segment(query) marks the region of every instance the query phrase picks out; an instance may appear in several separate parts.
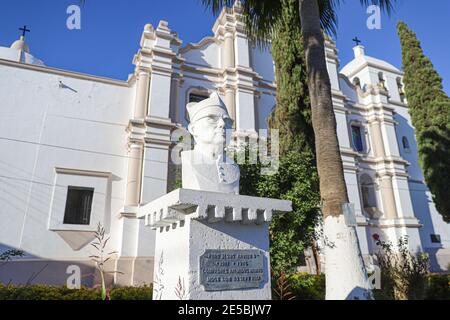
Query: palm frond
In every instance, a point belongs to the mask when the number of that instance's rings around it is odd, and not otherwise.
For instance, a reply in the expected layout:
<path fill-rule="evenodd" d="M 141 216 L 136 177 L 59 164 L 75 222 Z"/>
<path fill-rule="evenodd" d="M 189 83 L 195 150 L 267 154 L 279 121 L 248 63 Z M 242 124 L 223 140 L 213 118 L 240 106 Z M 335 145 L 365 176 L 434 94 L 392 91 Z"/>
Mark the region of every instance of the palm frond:
<path fill-rule="evenodd" d="M 394 12 L 395 12 L 394 3 L 397 0 L 360 0 L 361 5 L 367 6 L 370 5 L 375 5 L 379 6 L 381 10 L 385 12 L 389 15 Z"/>
<path fill-rule="evenodd" d="M 222 10 L 225 7 L 232 7 L 235 1 L 233 0 L 200 0 L 203 5 L 208 9 L 212 9 L 211 10 L 214 15 L 218 15 Z"/>
<path fill-rule="evenodd" d="M 282 15 L 282 11 L 287 2 L 295 1 L 298 7 L 298 0 L 241 0 L 243 22 L 245 23 L 247 35 L 250 40 L 263 48 L 270 43 L 273 33 L 275 25 Z M 321 22 L 322 28 L 328 32 L 335 34 L 337 26 L 336 6 L 339 4 L 339 0 L 318 0 L 321 13 Z M 234 4 L 235 0 L 200 0 L 205 7 L 211 9 L 212 13 L 216 15 L 225 7 L 229 7 Z"/>
<path fill-rule="evenodd" d="M 299 0 L 241 0 L 243 20 L 246 26 L 246 31 L 250 41 L 254 42 L 263 48 L 270 43 L 276 22 L 281 16 L 284 4 L 289 1 L 294 1 L 299 5 Z M 341 4 L 345 3 L 345 0 L 317 0 L 319 5 L 321 24 L 324 31 L 331 35 L 336 35 L 338 22 L 337 10 Z M 224 7 L 232 7 L 236 0 L 200 0 L 203 5 L 215 15 L 219 14 Z M 360 0 L 361 5 L 378 5 L 384 11 L 389 14 L 395 9 L 393 5 L 396 0 Z"/>

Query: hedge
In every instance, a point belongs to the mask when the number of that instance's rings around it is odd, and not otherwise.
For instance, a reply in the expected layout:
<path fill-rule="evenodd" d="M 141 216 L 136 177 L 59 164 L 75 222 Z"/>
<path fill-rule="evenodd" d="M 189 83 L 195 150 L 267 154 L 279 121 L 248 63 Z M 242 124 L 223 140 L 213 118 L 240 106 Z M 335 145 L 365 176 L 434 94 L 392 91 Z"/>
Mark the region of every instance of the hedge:
<path fill-rule="evenodd" d="M 325 300 L 325 275 L 323 274 L 319 276 L 305 273 L 297 273 L 292 275 L 288 279 L 290 286 L 290 290 L 295 297 L 296 300 Z"/>
<path fill-rule="evenodd" d="M 101 293 L 99 289 L 95 289 L 83 287 L 78 290 L 72 290 L 65 287 L 60 287 L 40 285 L 26 286 L 20 286 L 4 285 L 0 284 L 0 300 L 101 300 Z M 319 276 L 302 273 L 296 273 L 288 277 L 288 281 L 290 290 L 297 300 L 325 300 L 325 277 L 323 274 Z M 450 300 L 450 274 L 433 274 L 429 276 L 426 300 Z M 143 287 L 132 287 L 114 288 L 110 290 L 109 295 L 111 300 L 152 300 L 152 286 L 145 286 Z M 376 300 L 383 300 L 384 298 L 377 289 L 374 293 Z"/>
<path fill-rule="evenodd" d="M 73 290 L 66 287 L 47 286 L 43 285 L 21 286 L 4 285 L 0 284 L 0 300 L 101 300 L 101 293 L 100 289 L 95 289 L 82 287 L 78 290 Z M 152 287 L 145 286 L 143 287 L 134 287 L 114 288 L 110 290 L 109 295 L 111 300 L 152 300 Z"/>
<path fill-rule="evenodd" d="M 323 274 L 319 276 L 302 273 L 297 273 L 289 276 L 287 279 L 289 286 L 289 290 L 295 298 L 297 300 L 325 300 L 325 277 Z M 428 276 L 427 290 L 426 288 L 425 300 L 450 300 L 450 274 L 432 274 Z M 386 300 L 388 299 L 381 294 L 381 290 L 374 290 L 374 296 L 376 300 Z"/>

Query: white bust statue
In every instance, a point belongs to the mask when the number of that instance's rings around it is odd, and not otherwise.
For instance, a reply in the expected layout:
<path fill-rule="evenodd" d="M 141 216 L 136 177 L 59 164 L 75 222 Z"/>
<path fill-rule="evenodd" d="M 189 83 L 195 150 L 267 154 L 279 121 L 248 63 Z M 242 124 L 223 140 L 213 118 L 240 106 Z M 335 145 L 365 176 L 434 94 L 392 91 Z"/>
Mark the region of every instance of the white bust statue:
<path fill-rule="evenodd" d="M 197 103 L 188 103 L 187 108 L 190 123 L 188 129 L 193 136 L 196 144 L 194 150 L 182 152 L 181 156 L 182 162 L 182 186 L 186 189 L 199 190 L 224 193 L 230 193 L 239 194 L 239 184 L 240 174 L 239 167 L 230 159 L 224 157 L 224 151 L 226 139 L 226 130 L 232 128 L 232 120 L 229 116 L 225 105 L 217 93 L 213 93 L 209 98 Z"/>

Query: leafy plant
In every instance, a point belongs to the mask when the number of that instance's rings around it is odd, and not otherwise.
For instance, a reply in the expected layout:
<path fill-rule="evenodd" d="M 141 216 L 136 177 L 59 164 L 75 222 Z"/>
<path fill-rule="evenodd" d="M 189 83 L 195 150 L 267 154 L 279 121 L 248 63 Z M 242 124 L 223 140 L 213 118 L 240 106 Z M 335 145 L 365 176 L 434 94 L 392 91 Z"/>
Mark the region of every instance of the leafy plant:
<path fill-rule="evenodd" d="M 183 280 L 180 275 L 179 277 L 176 288 L 175 289 L 175 294 L 179 299 L 180 300 L 185 300 L 186 298 L 186 290 L 184 282 L 184 278 Z"/>
<path fill-rule="evenodd" d="M 272 275 L 272 287 L 273 299 L 276 300 L 291 300 L 295 299 L 295 297 L 291 291 L 290 284 L 286 275 L 283 271 L 278 278 L 277 278 L 273 272 Z"/>
<path fill-rule="evenodd" d="M 255 165 L 249 163 L 247 158 L 245 164 L 240 165 L 241 173 L 241 180 L 240 193 L 246 195 L 289 200 L 293 202 L 293 212 L 274 216 L 269 227 L 271 263 L 271 268 L 278 276 L 283 272 L 290 274 L 295 272 L 300 263 L 301 256 L 304 250 L 312 245 L 316 237 L 315 227 L 319 224 L 320 218 L 320 195 L 318 191 L 318 178 L 313 156 L 307 152 L 303 153 L 292 151 L 280 158 L 279 169 L 275 175 L 261 175 L 261 169 L 262 165 L 260 161 Z"/>
<path fill-rule="evenodd" d="M 105 300 L 108 298 L 110 298 L 106 288 L 105 274 L 113 274 L 117 273 L 124 274 L 119 271 L 105 271 L 105 265 L 113 256 L 113 255 L 117 254 L 117 251 L 114 251 L 107 253 L 104 252 L 107 244 L 111 237 L 106 238 L 105 234 L 105 230 L 103 226 L 99 223 L 97 227 L 97 231 L 95 233 L 95 240 L 90 244 L 99 252 L 95 255 L 91 255 L 90 257 L 95 263 L 96 268 L 99 272 L 101 277 L 101 291 L 102 299 Z"/>
<path fill-rule="evenodd" d="M 295 295 L 297 300 L 325 300 L 325 274 L 316 275 L 312 275 L 307 273 L 295 273 L 289 276 L 289 283 L 290 281 L 292 291 Z"/>
<path fill-rule="evenodd" d="M 164 276 L 164 270 L 163 266 L 164 262 L 164 251 L 162 251 L 161 254 L 158 265 L 158 269 L 157 272 L 154 277 L 154 283 L 153 283 L 155 295 L 155 300 L 160 300 L 162 299 L 162 295 L 165 287 L 162 279 Z"/>
<path fill-rule="evenodd" d="M 383 242 L 376 233 L 373 237 L 380 249 L 376 255 L 381 272 L 381 291 L 378 292 L 378 297 L 383 299 L 406 300 L 415 300 L 424 299 L 426 295 L 427 285 L 427 278 L 429 274 L 429 256 L 425 253 L 413 254 L 409 249 L 407 236 L 401 237 L 398 241 L 396 249 L 391 242 Z"/>
<path fill-rule="evenodd" d="M 425 300 L 450 300 L 450 274 L 431 274 L 428 279 L 428 286 Z"/>

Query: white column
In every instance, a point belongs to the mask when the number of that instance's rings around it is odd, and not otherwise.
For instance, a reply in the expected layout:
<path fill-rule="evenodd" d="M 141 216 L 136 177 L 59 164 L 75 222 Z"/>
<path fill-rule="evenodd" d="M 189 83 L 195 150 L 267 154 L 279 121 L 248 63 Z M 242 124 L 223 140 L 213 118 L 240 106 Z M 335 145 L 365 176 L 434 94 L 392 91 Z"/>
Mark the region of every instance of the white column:
<path fill-rule="evenodd" d="M 378 120 L 374 120 L 369 122 L 369 125 L 372 144 L 374 150 L 374 154 L 376 158 L 385 157 L 386 154 L 385 151 L 383 140 L 383 136 L 381 130 L 380 122 Z"/>
<path fill-rule="evenodd" d="M 222 64 L 223 68 L 233 68 L 235 67 L 234 44 L 234 37 L 233 33 L 229 32 L 227 32 L 224 36 L 224 41 L 222 49 Z"/>
<path fill-rule="evenodd" d="M 125 205 L 128 206 L 137 206 L 139 203 L 140 192 L 141 186 L 141 179 L 142 157 L 143 145 L 139 143 L 131 143 L 129 149 L 128 167 L 127 186 Z"/>
<path fill-rule="evenodd" d="M 395 197 L 393 189 L 392 181 L 392 177 L 389 175 L 385 175 L 381 177 L 380 181 L 381 192 L 383 204 L 383 211 L 385 219 L 395 219 L 398 217 Z"/>
<path fill-rule="evenodd" d="M 235 90 L 231 88 L 227 88 L 225 91 L 225 103 L 227 107 L 228 111 L 231 116 L 234 121 L 235 119 L 234 128 L 236 125 L 236 113 L 235 94 Z"/>
<path fill-rule="evenodd" d="M 148 72 L 140 71 L 137 76 L 137 86 L 136 93 L 135 106 L 134 119 L 142 119 L 146 117 L 147 111 L 148 100 L 149 90 L 149 80 L 150 76 Z"/>

